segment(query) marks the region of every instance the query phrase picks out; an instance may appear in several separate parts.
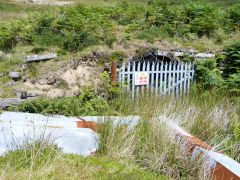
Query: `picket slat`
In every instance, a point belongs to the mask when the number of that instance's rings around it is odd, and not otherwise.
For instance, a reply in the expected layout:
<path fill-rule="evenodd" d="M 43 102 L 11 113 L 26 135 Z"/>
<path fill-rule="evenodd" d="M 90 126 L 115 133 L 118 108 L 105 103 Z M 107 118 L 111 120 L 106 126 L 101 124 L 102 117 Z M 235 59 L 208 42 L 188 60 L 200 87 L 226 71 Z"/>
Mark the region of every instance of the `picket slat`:
<path fill-rule="evenodd" d="M 154 94 L 158 95 L 162 95 L 168 93 L 169 96 L 172 92 L 172 97 L 176 97 L 181 96 L 185 93 L 189 93 L 190 89 L 190 84 L 194 79 L 195 70 L 194 69 L 194 65 L 190 62 L 191 63 L 168 62 L 170 63 L 156 62 L 152 62 L 151 65 L 149 61 L 147 62 L 133 62 L 123 63 L 121 68 L 121 72 L 118 72 L 118 80 L 121 88 L 122 87 L 125 91 L 125 87 L 127 87 L 127 92 L 132 92 L 132 100 L 135 96 L 139 97 L 140 94 L 144 95 L 147 91 L 147 95 Z M 146 85 L 135 85 L 135 72 L 147 72 L 149 76 L 149 83 Z M 145 91 L 145 87 L 148 89 Z M 155 91 L 153 90 L 155 87 Z"/>
<path fill-rule="evenodd" d="M 177 80 L 176 84 L 177 82 L 176 89 L 176 97 L 178 97 L 179 93 L 178 95 L 179 91 L 178 93 L 179 85 L 179 63 L 177 63 L 177 78 L 176 82 Z"/>
<path fill-rule="evenodd" d="M 127 91 L 129 91 L 130 87 L 130 66 L 131 68 L 130 63 L 129 61 L 127 64 Z"/>
<path fill-rule="evenodd" d="M 190 83 L 191 78 L 190 74 L 191 66 L 191 61 L 188 65 L 188 77 L 187 82 L 188 80 L 187 85 L 187 92 L 189 95 Z"/>
<path fill-rule="evenodd" d="M 166 94 L 167 80 L 167 74 L 168 64 L 166 61 L 165 65 L 165 69 L 164 78 L 164 96 Z"/>
<path fill-rule="evenodd" d="M 145 70 L 146 63 L 144 61 L 142 71 L 146 71 Z M 142 87 L 142 95 L 144 95 L 144 91 L 145 87 L 143 85 Z"/>
<path fill-rule="evenodd" d="M 159 78 L 159 73 L 156 73 L 155 87 L 155 93 L 157 97 L 158 91 L 158 78 L 159 80 L 158 76 Z M 156 71 L 159 71 L 159 62 L 157 62 L 156 69 Z"/>
<path fill-rule="evenodd" d="M 171 75 L 172 69 L 171 71 L 172 66 L 172 62 L 170 62 L 169 67 L 168 80 L 168 95 L 170 95 L 171 87 Z"/>
<path fill-rule="evenodd" d="M 132 70 L 133 74 L 132 79 L 133 77 L 132 82 L 132 99 L 134 99 L 135 89 L 135 67 L 136 69 L 135 64 L 137 63 L 133 62 L 133 65 Z"/>
<path fill-rule="evenodd" d="M 136 89 L 137 92 L 136 93 L 137 99 L 139 95 L 139 92 L 140 86 L 137 86 Z M 137 68 L 137 72 L 140 72 L 140 68 L 141 62 L 138 62 Z"/>
<path fill-rule="evenodd" d="M 173 73 L 172 86 L 172 97 L 176 96 L 175 95 L 175 87 L 176 89 L 175 84 L 175 78 L 176 66 L 176 62 L 174 62 L 173 67 Z"/>
<path fill-rule="evenodd" d="M 147 71 L 149 75 L 150 73 L 150 63 L 148 61 L 147 66 Z M 147 85 L 147 91 L 149 94 L 149 82 Z M 149 77 L 150 79 L 150 76 Z"/>
<path fill-rule="evenodd" d="M 155 68 L 155 64 L 153 61 L 151 71 L 151 93 L 153 93 L 154 85 L 154 74 Z"/>
<path fill-rule="evenodd" d="M 163 91 L 162 87 L 163 73 L 163 62 L 161 62 L 160 76 L 160 95 L 162 95 L 162 89 Z"/>

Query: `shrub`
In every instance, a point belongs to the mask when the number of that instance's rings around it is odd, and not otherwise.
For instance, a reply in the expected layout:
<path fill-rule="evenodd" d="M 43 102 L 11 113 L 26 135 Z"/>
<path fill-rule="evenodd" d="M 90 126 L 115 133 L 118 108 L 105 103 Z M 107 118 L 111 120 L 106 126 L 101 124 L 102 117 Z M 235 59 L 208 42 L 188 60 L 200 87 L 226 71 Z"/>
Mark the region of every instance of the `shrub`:
<path fill-rule="evenodd" d="M 229 46 L 225 48 L 226 54 L 225 60 L 224 77 L 228 77 L 232 74 L 238 73 L 240 70 L 240 41 L 238 42 L 236 42 Z"/>
<path fill-rule="evenodd" d="M 107 109 L 108 109 L 108 105 L 106 101 L 102 98 L 97 95 L 94 91 L 94 89 L 87 88 L 83 90 L 83 92 L 78 96 L 62 98 L 54 98 L 50 99 L 46 98 L 39 98 L 35 100 L 29 101 L 24 102 L 22 105 L 19 105 L 15 107 L 11 107 L 8 109 L 13 110 L 15 110 L 24 112 L 35 113 L 36 113 L 59 114 L 68 116 L 72 116 L 87 115 L 85 114 L 91 115 L 104 114 Z"/>
<path fill-rule="evenodd" d="M 230 23 L 231 23 L 230 25 L 233 31 L 234 30 L 239 29 L 240 27 L 240 4 L 237 4 L 233 6 L 229 9 L 228 14 L 229 15 L 225 18 L 229 18 Z"/>
<path fill-rule="evenodd" d="M 197 59 L 195 62 L 196 72 L 195 76 L 196 80 L 196 82 L 200 83 L 203 85 L 207 88 L 214 87 L 220 87 L 224 82 L 222 78 L 219 70 L 217 67 L 217 63 L 215 58 L 210 58 L 206 59 Z"/>
<path fill-rule="evenodd" d="M 17 41 L 17 36 L 19 32 L 20 26 L 18 21 L 12 21 L 8 23 L 5 22 L 0 24 L 0 49 L 4 50 L 6 51 L 11 49 L 16 45 Z"/>
<path fill-rule="evenodd" d="M 172 36 L 180 36 L 180 37 L 188 33 L 195 33 L 199 36 L 201 36 L 205 35 L 210 36 L 218 27 L 217 18 L 215 14 L 216 14 L 216 9 L 206 3 L 200 2 L 189 1 L 188 3 L 184 3 L 183 5 L 176 5 L 168 6 L 161 8 L 160 8 L 156 11 L 149 17 L 148 22 L 151 25 L 155 25 L 160 26 L 164 25 Z"/>

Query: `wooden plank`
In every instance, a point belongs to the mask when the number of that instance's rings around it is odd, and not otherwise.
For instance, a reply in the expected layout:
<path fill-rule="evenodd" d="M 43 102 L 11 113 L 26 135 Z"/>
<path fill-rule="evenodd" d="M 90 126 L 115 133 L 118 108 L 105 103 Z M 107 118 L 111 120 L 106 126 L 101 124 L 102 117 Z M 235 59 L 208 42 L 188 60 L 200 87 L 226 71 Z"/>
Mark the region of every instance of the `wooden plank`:
<path fill-rule="evenodd" d="M 124 61 L 122 68 L 123 66 L 122 71 L 122 83 L 123 87 L 122 85 L 124 91 L 125 87 L 125 63 Z"/>
<path fill-rule="evenodd" d="M 158 85 L 159 73 L 160 72 L 157 72 L 156 74 L 155 87 L 155 91 L 157 97 L 158 91 L 158 87 L 159 89 Z M 157 62 L 156 69 L 156 71 L 160 71 L 159 70 L 159 62 Z"/>
<path fill-rule="evenodd" d="M 150 77 L 150 63 L 148 61 L 147 66 L 147 71 L 149 75 L 149 79 Z M 149 93 L 149 82 L 147 85 L 147 93 Z M 150 80 L 149 81 L 150 83 Z"/>
<path fill-rule="evenodd" d="M 138 99 L 139 93 L 140 86 L 137 86 L 136 89 L 136 96 Z M 139 61 L 137 67 L 137 72 L 140 72 L 140 67 L 141 63 Z"/>
<path fill-rule="evenodd" d="M 171 73 L 172 69 L 171 71 L 172 66 L 172 62 L 170 62 L 169 67 L 168 80 L 168 95 L 170 95 L 171 91 Z"/>
<path fill-rule="evenodd" d="M 153 95 L 154 83 L 154 74 L 155 68 L 155 64 L 153 61 L 152 66 L 151 72 L 152 70 L 151 75 L 151 92 Z"/>
<path fill-rule="evenodd" d="M 173 73 L 172 86 L 172 97 L 176 96 L 175 95 L 175 80 L 176 66 L 176 62 L 174 62 L 173 65 Z"/>
<path fill-rule="evenodd" d="M 187 72 L 187 63 L 184 63 L 184 83 L 183 87 L 184 91 L 184 95 L 186 92 L 186 86 Z"/>
<path fill-rule="evenodd" d="M 166 93 L 167 79 L 167 74 L 168 64 L 166 61 L 165 65 L 165 69 L 164 78 L 164 96 Z"/>
<path fill-rule="evenodd" d="M 180 66 L 178 61 L 177 66 L 177 78 L 176 82 L 177 80 L 176 84 L 177 82 L 176 87 L 176 97 L 178 97 L 179 90 L 178 92 L 179 86 L 179 66 Z"/>
<path fill-rule="evenodd" d="M 132 73 L 133 71 L 132 80 L 132 99 L 134 99 L 135 89 L 135 67 L 136 65 L 135 64 L 137 63 L 133 62 Z"/>
<path fill-rule="evenodd" d="M 188 73 L 187 86 L 187 92 L 189 95 L 190 87 L 190 82 L 191 78 L 190 74 L 191 66 L 191 61 L 188 66 Z"/>
<path fill-rule="evenodd" d="M 142 71 L 145 71 L 146 65 L 145 61 L 144 60 Z M 144 93 L 145 85 L 142 85 L 142 95 L 144 95 Z"/>
<path fill-rule="evenodd" d="M 131 64 L 129 61 L 127 64 L 127 89 L 128 93 L 130 89 L 130 70 Z"/>
<path fill-rule="evenodd" d="M 160 95 L 162 95 L 162 91 L 163 91 L 162 87 L 163 75 L 163 62 L 161 62 L 160 75 Z"/>
<path fill-rule="evenodd" d="M 183 75 L 183 72 L 184 66 L 182 62 L 181 64 L 181 68 L 180 81 L 180 96 L 182 96 L 182 91 L 183 77 L 184 79 Z"/>

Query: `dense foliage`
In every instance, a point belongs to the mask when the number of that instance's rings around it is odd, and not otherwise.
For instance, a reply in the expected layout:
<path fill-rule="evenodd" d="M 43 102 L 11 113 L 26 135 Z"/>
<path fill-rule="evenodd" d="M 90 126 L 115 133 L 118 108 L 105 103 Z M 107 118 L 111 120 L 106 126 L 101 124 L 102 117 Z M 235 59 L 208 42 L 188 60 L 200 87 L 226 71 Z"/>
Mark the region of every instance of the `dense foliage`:
<path fill-rule="evenodd" d="M 77 96 L 61 98 L 55 98 L 51 99 L 47 98 L 39 98 L 35 100 L 25 102 L 25 103 L 16 107 L 11 107 L 10 110 L 15 110 L 24 112 L 35 113 L 57 114 L 60 114 L 68 116 L 87 115 L 95 115 L 100 113 L 104 114 L 104 110 L 105 112 L 108 108 L 108 105 L 106 101 L 95 93 L 94 89 L 86 89 L 80 94 L 82 95 Z"/>
<path fill-rule="evenodd" d="M 151 2 L 147 4 L 134 3 L 126 0 L 124 0 L 113 6 L 100 7 L 96 6 L 88 8 L 80 4 L 68 7 L 56 8 L 53 12 L 46 10 L 42 12 L 36 12 L 25 18 L 11 20 L 0 24 L 0 49 L 4 50 L 8 50 L 12 48 L 20 41 L 37 46 L 55 46 L 70 51 L 78 51 L 90 46 L 105 42 L 109 47 L 118 38 L 114 27 L 121 26 L 125 26 L 124 32 L 127 40 L 130 38 L 130 34 L 135 33 L 135 38 L 146 39 L 153 42 L 155 37 L 167 36 L 184 37 L 191 38 L 195 36 L 216 36 L 221 36 L 223 35 L 215 32 L 222 29 L 226 33 L 239 29 L 240 10 L 238 3 L 230 8 L 223 9 L 212 5 L 208 3 L 199 1 L 187 1 L 181 4 L 165 1 L 161 3 Z"/>

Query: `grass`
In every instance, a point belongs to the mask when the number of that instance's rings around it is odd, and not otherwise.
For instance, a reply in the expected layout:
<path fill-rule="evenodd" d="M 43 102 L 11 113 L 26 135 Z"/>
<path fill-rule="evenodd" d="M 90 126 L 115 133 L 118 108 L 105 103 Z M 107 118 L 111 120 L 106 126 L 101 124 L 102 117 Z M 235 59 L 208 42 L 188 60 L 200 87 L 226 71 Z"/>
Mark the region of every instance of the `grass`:
<path fill-rule="evenodd" d="M 108 121 L 100 123 L 98 130 L 100 136 L 97 157 L 83 157 L 76 155 L 65 155 L 53 145 L 47 147 L 46 155 L 43 148 L 37 144 L 23 150 L 13 151 L 3 157 L 0 158 L 1 165 L 2 177 L 17 177 L 21 179 L 23 177 L 53 179 L 83 178 L 88 179 L 166 179 L 209 179 L 203 174 L 205 158 L 200 156 L 196 161 L 191 161 L 191 157 L 189 157 L 189 150 L 185 145 L 185 140 L 176 135 L 166 126 L 165 122 L 170 120 L 179 124 L 189 131 L 223 152 L 240 163 L 240 157 L 238 149 L 240 139 L 239 104 L 235 104 L 222 94 L 213 91 L 201 93 L 195 89 L 193 85 L 191 94 L 181 99 L 174 99 L 170 97 L 141 97 L 137 103 L 126 97 L 115 100 L 111 107 L 116 108 L 108 111 L 108 115 L 118 112 L 118 115 L 140 115 L 141 118 L 135 127 L 118 124 Z M 29 155 L 34 155 L 35 159 L 31 159 Z M 29 149 L 34 151 L 34 153 L 28 153 Z M 47 159 L 44 157 L 51 157 Z"/>
<path fill-rule="evenodd" d="M 1 0 L 0 3 L 0 19 L 1 21 L 5 21 L 9 19 L 9 18 L 22 17 L 27 16 L 29 13 L 39 11 L 39 12 L 43 10 L 48 8 L 48 6 L 40 5 L 42 6 L 29 4 L 21 3 L 16 3 L 8 1 L 5 1 Z"/>
<path fill-rule="evenodd" d="M 168 179 L 167 177 L 162 175 L 158 172 L 152 172 L 130 164 L 125 164 L 117 161 L 109 157 L 84 157 L 79 155 L 67 154 L 62 154 L 60 149 L 58 149 L 55 145 L 48 142 L 49 141 L 41 140 L 43 141 L 38 141 L 32 144 L 28 144 L 14 151 L 10 151 L 3 156 L 0 156 L 0 179 L 26 179 L 24 178 L 32 179 L 83 179 L 135 179 Z"/>

